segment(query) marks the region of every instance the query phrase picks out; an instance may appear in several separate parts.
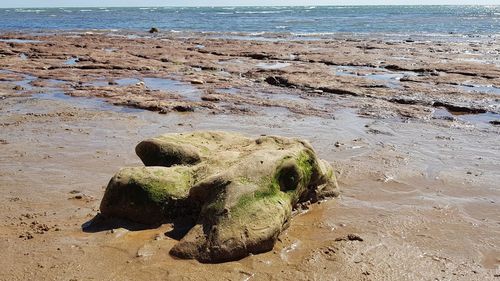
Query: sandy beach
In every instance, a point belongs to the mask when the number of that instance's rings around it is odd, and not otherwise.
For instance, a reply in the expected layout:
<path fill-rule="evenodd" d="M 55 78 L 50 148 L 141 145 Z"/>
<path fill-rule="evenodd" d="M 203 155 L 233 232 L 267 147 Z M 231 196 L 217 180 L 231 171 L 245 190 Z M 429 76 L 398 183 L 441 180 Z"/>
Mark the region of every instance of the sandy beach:
<path fill-rule="evenodd" d="M 242 40 L 234 38 L 217 38 L 209 34 L 139 33 L 93 31 L 34 34 L 22 33 L 3 33 L 0 37 L 0 243 L 4 253 L 0 263 L 0 280 L 403 280 L 500 280 L 500 99 L 500 42 L 495 39 L 444 41 L 434 40 L 403 40 L 357 36 L 310 40 L 274 38 L 263 40 Z M 99 231 L 84 231 L 83 226 L 99 213 L 99 204 L 109 179 L 120 167 L 141 165 L 134 151 L 135 145 L 142 140 L 160 134 L 195 130 L 235 131 L 249 136 L 274 135 L 303 138 L 310 141 L 319 156 L 333 165 L 341 188 L 341 196 L 297 210 L 290 227 L 281 235 L 273 251 L 226 263 L 208 264 L 173 258 L 167 253 L 176 241 L 164 235 L 172 226 L 140 230 L 113 227 Z"/>

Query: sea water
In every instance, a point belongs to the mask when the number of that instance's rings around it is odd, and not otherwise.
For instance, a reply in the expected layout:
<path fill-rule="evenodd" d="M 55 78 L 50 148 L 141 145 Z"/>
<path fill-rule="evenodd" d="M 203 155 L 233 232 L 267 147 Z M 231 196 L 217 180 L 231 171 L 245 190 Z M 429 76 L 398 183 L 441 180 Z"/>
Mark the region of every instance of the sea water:
<path fill-rule="evenodd" d="M 281 35 L 304 36 L 323 36 L 347 33 L 415 36 L 482 37 L 500 37 L 500 6 L 303 6 L 301 7 L 157 7 L 125 8 L 62 8 L 0 9 L 0 32 L 13 31 L 80 30 L 119 30 L 144 31 L 157 26 L 161 31 L 180 32 L 194 32 L 239 33 L 243 36 L 277 36 Z"/>

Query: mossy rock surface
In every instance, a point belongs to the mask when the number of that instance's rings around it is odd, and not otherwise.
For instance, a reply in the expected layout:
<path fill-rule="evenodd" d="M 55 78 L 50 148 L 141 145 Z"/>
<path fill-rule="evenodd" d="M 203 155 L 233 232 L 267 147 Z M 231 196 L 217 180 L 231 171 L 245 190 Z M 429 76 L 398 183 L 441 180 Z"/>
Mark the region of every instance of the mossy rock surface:
<path fill-rule="evenodd" d="M 272 249 L 279 234 L 289 225 L 293 207 L 300 202 L 338 195 L 338 188 L 332 167 L 325 161 L 318 159 L 311 145 L 303 140 L 269 136 L 251 139 L 235 133 L 217 132 L 194 132 L 181 134 L 168 134 L 142 141 L 135 150 L 147 167 L 121 169 L 111 180 L 101 203 L 101 211 L 104 216 L 124 218 L 141 223 L 156 224 L 195 217 L 195 223 L 189 232 L 172 249 L 170 253 L 178 257 L 196 259 L 203 262 L 222 262 L 240 259 L 248 255 L 268 251 Z"/>

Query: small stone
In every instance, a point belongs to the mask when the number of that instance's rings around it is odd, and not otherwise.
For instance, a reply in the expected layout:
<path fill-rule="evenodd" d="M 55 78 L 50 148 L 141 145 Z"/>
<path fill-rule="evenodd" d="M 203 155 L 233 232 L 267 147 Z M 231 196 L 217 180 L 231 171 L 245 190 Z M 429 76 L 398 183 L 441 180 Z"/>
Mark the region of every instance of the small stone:
<path fill-rule="evenodd" d="M 159 29 L 155 27 L 152 27 L 149 31 L 149 33 L 153 34 L 154 33 L 158 33 L 159 31 Z"/>
<path fill-rule="evenodd" d="M 176 105 L 178 106 L 174 106 L 173 109 L 174 110 L 178 112 L 192 112 L 194 111 L 194 107 L 189 105 Z"/>
<path fill-rule="evenodd" d="M 24 238 L 24 240 L 34 239 L 32 238 L 34 238 L 32 234 L 30 232 L 26 232 L 26 233 L 20 235 L 19 238 Z"/>
<path fill-rule="evenodd" d="M 345 237 L 336 238 L 335 241 L 363 241 L 363 240 L 359 235 L 353 234 L 349 234 Z"/>

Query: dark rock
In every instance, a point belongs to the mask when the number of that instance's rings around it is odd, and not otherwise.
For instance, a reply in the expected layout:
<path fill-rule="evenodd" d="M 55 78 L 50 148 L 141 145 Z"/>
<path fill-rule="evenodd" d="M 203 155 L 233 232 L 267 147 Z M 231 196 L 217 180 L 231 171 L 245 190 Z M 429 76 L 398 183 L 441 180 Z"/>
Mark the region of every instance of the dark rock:
<path fill-rule="evenodd" d="M 347 239 L 350 241 L 363 241 L 363 239 L 359 236 L 355 234 L 348 234 Z"/>
<path fill-rule="evenodd" d="M 174 106 L 172 109 L 178 112 L 194 112 L 194 107 L 190 105 L 176 105 L 178 106 Z"/>
<path fill-rule="evenodd" d="M 289 83 L 288 79 L 285 78 L 280 76 L 270 76 L 265 79 L 265 80 L 268 84 L 276 86 L 285 87 L 289 87 L 294 86 L 290 83 Z"/>
<path fill-rule="evenodd" d="M 475 108 L 462 106 L 439 101 L 435 101 L 433 104 L 434 107 L 443 107 L 450 111 L 453 115 L 453 113 L 459 114 L 466 113 L 473 114 L 486 113 L 487 111 L 483 109 L 479 108 Z"/>

